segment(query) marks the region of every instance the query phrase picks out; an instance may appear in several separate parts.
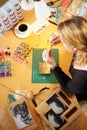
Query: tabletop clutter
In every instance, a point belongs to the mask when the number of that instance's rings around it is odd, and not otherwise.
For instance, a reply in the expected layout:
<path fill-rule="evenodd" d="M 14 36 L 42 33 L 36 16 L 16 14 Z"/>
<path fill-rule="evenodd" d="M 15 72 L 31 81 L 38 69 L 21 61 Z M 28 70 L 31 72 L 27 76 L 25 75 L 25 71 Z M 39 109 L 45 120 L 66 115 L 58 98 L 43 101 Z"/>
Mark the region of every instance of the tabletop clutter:
<path fill-rule="evenodd" d="M 11 76 L 12 74 L 12 70 L 11 65 L 12 67 L 11 58 L 11 54 L 9 46 L 8 48 L 2 47 L 0 47 L 0 77 L 2 77 Z"/>
<path fill-rule="evenodd" d="M 22 9 L 19 1 L 17 0 L 9 0 L 9 1 L 5 3 L 1 8 L 0 6 L 0 35 L 2 35 L 7 31 L 13 28 L 18 22 L 24 18 L 23 10 Z"/>
<path fill-rule="evenodd" d="M 59 85 L 57 88 L 55 87 L 52 89 L 48 88 L 44 88 L 42 89 L 36 94 L 29 90 L 19 90 L 11 91 L 12 93 L 8 95 L 9 99 L 8 106 L 4 108 L 0 108 L 0 126 L 1 130 L 17 130 L 21 129 L 32 130 L 65 130 L 63 129 L 69 130 L 68 127 L 72 126 L 73 130 L 75 128 L 74 125 L 75 120 L 78 120 L 82 114 L 82 112 L 79 105 L 76 100 L 74 102 L 73 99 L 74 95 L 70 95 L 63 90 Z M 0 35 L 4 35 L 4 33 L 8 31 L 14 27 L 14 30 L 16 30 L 16 36 L 20 38 L 25 38 L 29 36 L 32 32 L 32 31 L 37 35 L 39 35 L 42 31 L 46 29 L 50 23 L 55 25 L 59 25 L 58 24 L 62 18 L 64 16 L 64 18 L 68 18 L 74 15 L 79 15 L 85 17 L 86 15 L 87 7 L 87 3 L 84 1 L 78 0 L 80 1 L 72 0 L 62 0 L 62 4 L 60 1 L 60 5 L 63 7 L 53 5 L 54 3 L 49 2 L 47 4 L 52 12 L 52 17 L 43 21 L 36 21 L 30 25 L 29 23 L 25 22 L 20 22 L 24 17 L 23 11 L 21 7 L 20 2 L 17 0 L 10 0 L 0 8 Z M 51 73 L 49 67 L 46 63 L 42 61 L 40 56 L 40 62 L 39 59 L 39 52 L 42 53 L 43 49 L 43 48 L 39 49 L 35 48 L 33 48 L 25 42 L 22 42 L 18 44 L 18 45 L 14 50 L 13 54 L 11 54 L 11 48 L 9 47 L 0 47 L 0 77 L 8 77 L 12 76 L 12 64 L 11 62 L 12 58 L 21 65 L 22 63 L 26 63 L 26 61 L 32 54 L 33 58 L 32 63 L 33 63 L 32 68 L 33 68 L 32 75 L 32 83 L 57 83 L 55 79 L 50 78 Z M 58 49 L 53 49 L 54 53 L 58 55 Z M 37 51 L 38 52 L 38 56 L 35 62 L 36 52 Z M 65 6 L 65 12 L 66 16 L 65 17 L 63 10 Z M 57 57 L 56 61 L 58 62 L 58 57 Z M 26 29 L 30 29 L 30 31 L 28 30 Z M 40 77 L 40 82 L 39 80 Z"/>

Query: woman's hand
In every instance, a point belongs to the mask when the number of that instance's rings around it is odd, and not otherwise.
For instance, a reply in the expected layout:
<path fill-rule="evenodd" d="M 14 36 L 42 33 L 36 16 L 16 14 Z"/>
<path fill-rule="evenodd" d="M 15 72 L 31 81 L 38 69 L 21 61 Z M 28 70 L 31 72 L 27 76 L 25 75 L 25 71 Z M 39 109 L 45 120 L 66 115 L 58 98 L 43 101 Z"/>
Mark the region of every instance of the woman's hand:
<path fill-rule="evenodd" d="M 51 46 L 57 45 L 57 44 L 61 43 L 61 40 L 59 39 L 59 35 L 58 37 L 55 33 L 53 33 L 49 35 L 49 41 L 51 42 Z"/>
<path fill-rule="evenodd" d="M 54 57 L 52 53 L 52 50 L 50 49 L 46 49 L 48 50 L 44 50 L 42 54 L 43 61 L 48 62 L 48 64 L 50 65 L 50 69 L 51 68 L 56 66 L 56 63 Z"/>

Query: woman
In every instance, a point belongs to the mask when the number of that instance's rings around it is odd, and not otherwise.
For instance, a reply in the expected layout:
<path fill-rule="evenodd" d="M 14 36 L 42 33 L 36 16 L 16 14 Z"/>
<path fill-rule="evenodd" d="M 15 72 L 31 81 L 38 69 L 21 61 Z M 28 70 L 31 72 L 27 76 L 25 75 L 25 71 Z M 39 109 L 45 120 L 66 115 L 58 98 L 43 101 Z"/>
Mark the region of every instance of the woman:
<path fill-rule="evenodd" d="M 69 72 L 71 73 L 72 77 L 73 78 L 68 77 L 56 63 L 52 53 L 52 50 L 50 49 L 44 51 L 42 55 L 43 59 L 44 61 L 44 59 L 49 63 L 51 70 L 54 74 L 62 88 L 63 88 L 67 91 L 71 93 L 76 94 L 77 99 L 78 101 L 85 100 L 87 99 L 87 20 L 85 18 L 78 16 L 76 16 L 72 18 L 60 23 L 58 27 L 58 28 L 59 38 L 55 36 L 55 35 L 50 36 L 50 40 L 51 40 L 53 45 L 55 45 L 59 40 L 60 37 L 60 39 L 66 49 L 72 53 L 73 53 L 73 57 L 70 68 Z"/>

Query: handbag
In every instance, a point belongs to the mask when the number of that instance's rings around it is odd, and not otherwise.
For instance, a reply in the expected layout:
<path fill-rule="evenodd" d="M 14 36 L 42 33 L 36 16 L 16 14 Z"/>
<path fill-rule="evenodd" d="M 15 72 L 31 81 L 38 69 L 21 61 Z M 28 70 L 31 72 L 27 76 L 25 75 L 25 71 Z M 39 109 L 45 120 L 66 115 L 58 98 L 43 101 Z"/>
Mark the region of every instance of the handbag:
<path fill-rule="evenodd" d="M 43 127 L 42 122 L 39 115 L 38 114 L 35 109 L 35 107 L 31 99 L 23 98 L 22 98 L 19 100 L 15 100 L 15 99 L 14 95 L 10 94 L 8 96 L 8 103 L 9 105 L 4 108 L 1 108 L 0 111 L 0 125 L 1 129 L 0 130 L 44 130 Z M 15 101 L 12 101 L 13 100 Z"/>
<path fill-rule="evenodd" d="M 71 128 L 72 125 L 73 129 L 75 128 L 74 124 L 73 122 L 79 118 L 82 113 L 82 111 L 74 95 L 73 94 L 69 94 L 60 87 L 58 87 L 60 86 L 56 87 L 52 89 L 45 90 L 45 93 L 44 91 L 40 91 L 40 93 L 36 94 L 34 98 L 35 98 L 34 102 L 35 101 L 37 105 L 36 108 L 35 108 L 38 113 L 41 117 L 42 119 L 45 123 L 45 125 L 49 126 L 49 130 L 62 130 Z M 38 101 L 39 99 L 39 103 Z M 79 130 L 79 127 L 78 128 Z"/>

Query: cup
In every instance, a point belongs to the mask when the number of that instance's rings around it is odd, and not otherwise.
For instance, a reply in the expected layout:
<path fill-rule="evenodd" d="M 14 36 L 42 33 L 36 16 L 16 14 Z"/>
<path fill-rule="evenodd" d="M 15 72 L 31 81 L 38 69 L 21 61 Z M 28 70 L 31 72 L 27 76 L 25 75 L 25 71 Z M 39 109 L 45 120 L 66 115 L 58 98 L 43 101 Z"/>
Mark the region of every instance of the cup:
<path fill-rule="evenodd" d="M 21 38 L 25 38 L 29 36 L 31 33 L 32 32 L 30 27 L 29 23 L 25 22 L 22 22 L 17 25 L 15 27 L 14 31 L 17 37 Z"/>

